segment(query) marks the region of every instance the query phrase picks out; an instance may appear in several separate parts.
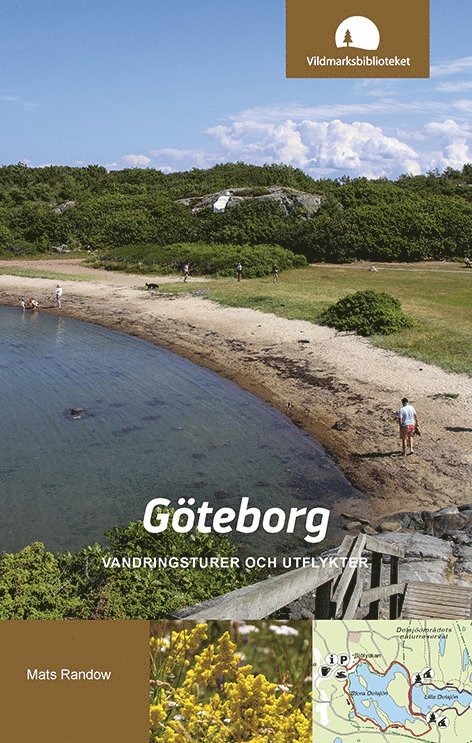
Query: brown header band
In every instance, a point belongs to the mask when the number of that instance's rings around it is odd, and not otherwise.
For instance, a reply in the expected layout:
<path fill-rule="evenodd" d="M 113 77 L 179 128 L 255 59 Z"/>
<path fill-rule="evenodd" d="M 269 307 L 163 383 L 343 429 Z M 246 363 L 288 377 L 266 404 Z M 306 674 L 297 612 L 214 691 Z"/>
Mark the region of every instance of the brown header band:
<path fill-rule="evenodd" d="M 429 31 L 429 0 L 332 0 L 328 2 L 317 0 L 286 0 L 286 76 L 291 78 L 427 78 L 430 74 Z"/>

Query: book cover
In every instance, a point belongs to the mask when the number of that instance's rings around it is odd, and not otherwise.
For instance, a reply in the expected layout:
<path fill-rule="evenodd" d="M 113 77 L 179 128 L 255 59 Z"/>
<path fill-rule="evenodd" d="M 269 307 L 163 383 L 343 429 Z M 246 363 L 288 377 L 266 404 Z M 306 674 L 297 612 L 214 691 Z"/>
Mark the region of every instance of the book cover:
<path fill-rule="evenodd" d="M 150 725 L 150 742 L 304 741 L 387 740 L 392 736 L 466 742 L 472 696 L 469 652 L 472 614 L 471 361 L 472 198 L 470 9 L 466 3 L 342 1 L 324 7 L 310 0 L 215 3 L 154 2 L 62 5 L 50 0 L 5 7 L 2 13 L 2 152 L 0 172 L 0 344 L 2 435 L 0 456 L 0 631 L 8 741 L 25 741 L 30 725 L 15 712 L 15 701 L 31 694 L 38 740 L 76 742 L 85 730 L 105 741 L 142 740 Z M 67 724 L 77 693 L 82 696 L 79 725 Z M 115 695 L 122 709 L 110 727 L 105 724 Z M 126 661 L 115 649 L 124 645 L 135 660 Z"/>

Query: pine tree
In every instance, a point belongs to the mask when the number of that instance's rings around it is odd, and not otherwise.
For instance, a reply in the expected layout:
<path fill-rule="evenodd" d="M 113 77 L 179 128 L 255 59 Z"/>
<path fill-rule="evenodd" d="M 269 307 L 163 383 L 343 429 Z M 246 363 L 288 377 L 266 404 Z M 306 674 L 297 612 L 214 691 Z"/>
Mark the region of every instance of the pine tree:
<path fill-rule="evenodd" d="M 349 29 L 347 29 L 344 38 L 344 43 L 345 43 L 348 48 L 352 42 L 352 38 Z"/>

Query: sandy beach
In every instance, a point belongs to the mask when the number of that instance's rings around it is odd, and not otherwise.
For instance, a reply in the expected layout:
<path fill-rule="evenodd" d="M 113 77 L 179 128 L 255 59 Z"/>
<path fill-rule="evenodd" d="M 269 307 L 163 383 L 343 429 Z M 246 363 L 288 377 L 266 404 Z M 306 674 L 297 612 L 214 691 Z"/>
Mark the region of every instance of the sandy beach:
<path fill-rule="evenodd" d="M 436 367 L 374 347 L 367 339 L 343 334 L 303 321 L 288 320 L 249 309 L 222 307 L 200 296 L 180 295 L 143 291 L 146 280 L 164 285 L 176 277 L 146 277 L 94 271 L 68 259 L 61 261 L 0 262 L 0 266 L 12 265 L 76 273 L 81 280 L 61 282 L 64 291 L 63 310 L 54 310 L 52 300 L 56 280 L 0 275 L 0 300 L 2 304 L 17 305 L 20 296 L 34 296 L 40 303 L 42 311 L 57 312 L 138 336 L 174 351 L 225 376 L 274 405 L 321 442 L 336 460 L 352 483 L 367 495 L 370 506 L 367 516 L 375 521 L 388 514 L 404 510 L 432 510 L 453 504 L 472 502 L 471 466 L 472 462 L 472 380 L 465 375 L 448 373 Z M 417 452 L 413 456 L 399 457 L 400 443 L 394 413 L 406 394 L 418 410 L 422 434 L 416 441 Z"/>

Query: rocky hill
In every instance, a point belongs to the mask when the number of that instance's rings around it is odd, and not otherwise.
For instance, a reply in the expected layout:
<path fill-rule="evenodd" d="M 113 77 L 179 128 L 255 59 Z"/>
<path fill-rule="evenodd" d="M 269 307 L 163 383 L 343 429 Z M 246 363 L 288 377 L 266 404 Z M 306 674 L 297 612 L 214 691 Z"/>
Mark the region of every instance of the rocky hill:
<path fill-rule="evenodd" d="M 176 200 L 177 203 L 190 207 L 193 213 L 197 213 L 204 208 L 211 207 L 215 212 L 224 211 L 229 208 L 252 201 L 261 202 L 275 202 L 281 206 L 287 216 L 299 212 L 304 212 L 306 217 L 313 217 L 320 208 L 323 199 L 321 195 L 309 193 L 282 186 L 272 186 L 253 189 L 243 188 L 235 188 L 201 196 L 184 198 Z M 218 207 L 221 202 L 222 207 Z"/>

